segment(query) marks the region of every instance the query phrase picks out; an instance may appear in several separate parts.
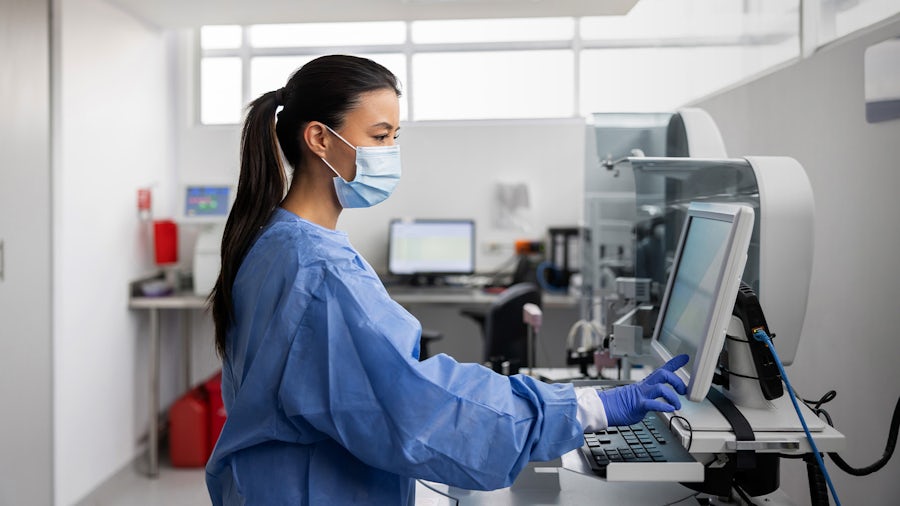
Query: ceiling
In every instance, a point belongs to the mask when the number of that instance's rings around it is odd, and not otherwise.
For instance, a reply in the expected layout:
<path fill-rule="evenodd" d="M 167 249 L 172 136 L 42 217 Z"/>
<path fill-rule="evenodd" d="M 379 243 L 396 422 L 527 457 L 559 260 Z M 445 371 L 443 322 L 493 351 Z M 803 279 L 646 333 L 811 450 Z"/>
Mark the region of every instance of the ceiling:
<path fill-rule="evenodd" d="M 639 0 L 148 0 L 105 0 L 154 25 L 163 28 L 178 28 L 217 24 L 256 24 L 310 22 L 402 20 L 480 18 L 622 15 L 627 13 Z"/>

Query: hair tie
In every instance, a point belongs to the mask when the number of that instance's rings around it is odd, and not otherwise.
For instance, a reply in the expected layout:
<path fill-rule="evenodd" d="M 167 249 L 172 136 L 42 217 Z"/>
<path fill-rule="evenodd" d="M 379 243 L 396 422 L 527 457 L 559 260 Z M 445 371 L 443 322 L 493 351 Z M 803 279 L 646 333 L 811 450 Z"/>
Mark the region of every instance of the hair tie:
<path fill-rule="evenodd" d="M 283 106 L 284 104 L 284 89 L 283 87 L 275 91 L 274 99 L 277 106 Z"/>

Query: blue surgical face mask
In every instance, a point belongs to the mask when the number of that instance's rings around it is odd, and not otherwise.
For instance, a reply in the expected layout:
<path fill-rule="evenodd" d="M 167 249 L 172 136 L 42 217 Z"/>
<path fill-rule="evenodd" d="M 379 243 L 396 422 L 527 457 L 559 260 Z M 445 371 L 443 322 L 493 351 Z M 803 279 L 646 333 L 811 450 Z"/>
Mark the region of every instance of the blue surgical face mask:
<path fill-rule="evenodd" d="M 401 173 L 401 166 L 399 145 L 374 147 L 354 146 L 332 129 L 325 125 L 328 130 L 356 151 L 356 175 L 353 181 L 347 182 L 326 159 L 321 158 L 326 165 L 335 173 L 334 184 L 338 199 L 343 208 L 357 208 L 370 207 L 383 201 L 389 197 L 398 183 Z"/>

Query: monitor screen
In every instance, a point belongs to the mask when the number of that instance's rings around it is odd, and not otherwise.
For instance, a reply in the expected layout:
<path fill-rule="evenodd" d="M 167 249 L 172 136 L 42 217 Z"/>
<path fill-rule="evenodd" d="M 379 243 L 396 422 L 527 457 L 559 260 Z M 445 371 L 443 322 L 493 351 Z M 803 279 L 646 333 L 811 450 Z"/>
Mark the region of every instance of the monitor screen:
<path fill-rule="evenodd" d="M 232 187 L 228 185 L 188 185 L 184 187 L 183 200 L 183 209 L 182 218 L 189 221 L 224 221 L 228 215 L 232 198 Z"/>
<path fill-rule="evenodd" d="M 688 398 L 693 401 L 701 401 L 708 392 L 731 317 L 746 259 L 754 217 L 752 207 L 734 205 L 692 203 L 689 208 L 655 329 L 652 344 L 654 355 L 664 361 L 683 353 L 689 355 L 692 360 L 678 372 L 688 385 Z"/>
<path fill-rule="evenodd" d="M 428 275 L 473 274 L 475 269 L 475 225 L 473 220 L 394 220 L 390 223 L 389 232 L 388 270 L 391 275 Z"/>

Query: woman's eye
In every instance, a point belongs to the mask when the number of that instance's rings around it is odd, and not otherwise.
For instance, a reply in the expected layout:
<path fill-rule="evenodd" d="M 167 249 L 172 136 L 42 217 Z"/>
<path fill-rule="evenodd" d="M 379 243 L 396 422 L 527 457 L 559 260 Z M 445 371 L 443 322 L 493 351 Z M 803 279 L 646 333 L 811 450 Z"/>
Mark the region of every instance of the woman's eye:
<path fill-rule="evenodd" d="M 372 137 L 374 138 L 377 142 L 382 143 L 386 141 L 389 137 L 393 137 L 391 138 L 396 141 L 399 137 L 399 133 L 396 134 L 392 136 L 390 134 L 376 135 Z"/>

